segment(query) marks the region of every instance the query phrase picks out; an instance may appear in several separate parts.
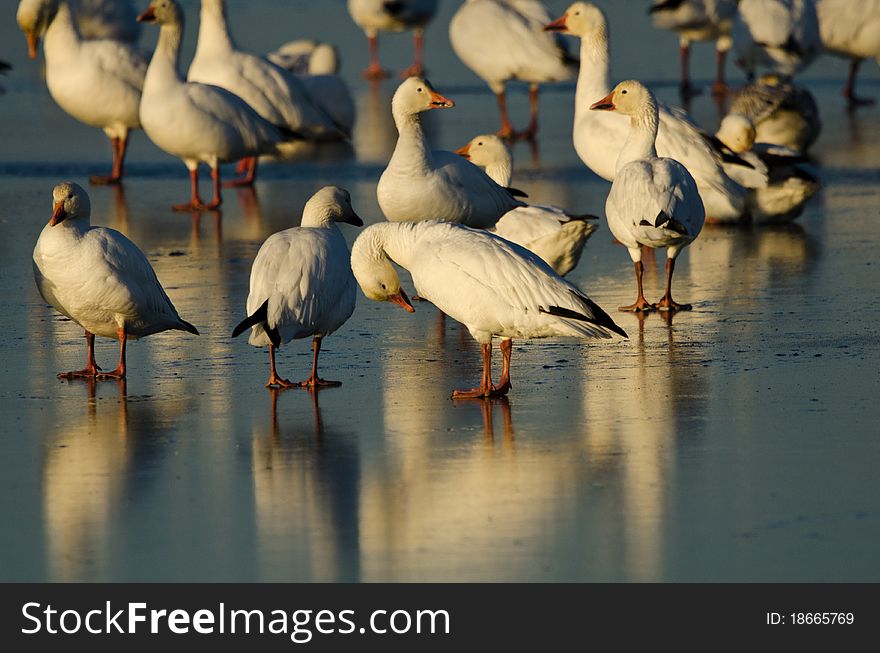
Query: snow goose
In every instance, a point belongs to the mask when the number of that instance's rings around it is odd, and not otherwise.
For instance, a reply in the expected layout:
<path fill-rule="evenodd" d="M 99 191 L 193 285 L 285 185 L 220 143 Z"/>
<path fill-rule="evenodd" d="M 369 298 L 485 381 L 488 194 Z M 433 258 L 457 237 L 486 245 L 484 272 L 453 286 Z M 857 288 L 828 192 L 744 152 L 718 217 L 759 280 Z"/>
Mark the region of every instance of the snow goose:
<path fill-rule="evenodd" d="M 240 97 L 220 87 L 183 81 L 178 70 L 179 51 L 183 28 L 181 8 L 174 0 L 153 0 L 146 11 L 139 16 L 138 20 L 160 24 L 159 41 L 147 72 L 140 115 L 146 133 L 159 148 L 183 160 L 190 172 L 191 184 L 191 199 L 189 203 L 173 206 L 175 210 L 216 209 L 222 203 L 219 164 L 262 154 L 276 154 L 281 142 L 296 137 L 289 132 L 284 132 L 263 118 Z M 198 166 L 201 161 L 210 165 L 214 189 L 213 201 L 206 205 L 198 194 Z"/>
<path fill-rule="evenodd" d="M 629 80 L 619 83 L 610 94 L 591 105 L 590 110 L 615 111 L 630 118 L 629 134 L 617 160 L 617 172 L 605 205 L 609 228 L 616 239 L 626 247 L 635 266 L 638 294 L 636 303 L 619 308 L 623 311 L 646 311 L 656 308 L 663 310 L 689 310 L 692 306 L 675 302 L 671 293 L 671 284 L 676 258 L 683 248 L 695 240 L 703 225 L 705 212 L 694 178 L 682 164 L 672 158 L 658 158 L 655 146 L 659 124 L 659 110 L 653 93 L 637 81 Z M 641 260 L 643 246 L 667 249 L 665 294 L 658 303 L 652 305 L 645 300 L 642 286 L 643 266 Z"/>
<path fill-rule="evenodd" d="M 740 0 L 731 31 L 734 46 L 739 56 L 737 63 L 745 70 L 750 79 L 754 77 L 757 67 L 764 67 L 791 76 L 808 66 L 822 51 L 816 8 L 814 0 Z"/>
<path fill-rule="evenodd" d="M 401 77 L 417 76 L 423 74 L 423 54 L 425 26 L 432 18 L 436 10 L 438 0 L 348 0 L 348 9 L 353 21 L 366 33 L 370 54 L 370 64 L 361 74 L 367 79 L 375 80 L 387 78 L 390 74 L 380 66 L 378 50 L 378 35 L 379 31 L 396 32 L 414 29 L 414 60 L 410 67 L 400 73 Z"/>
<path fill-rule="evenodd" d="M 576 267 L 587 240 L 598 227 L 588 219 L 597 219 L 592 215 L 574 215 L 554 206 L 527 205 L 512 210 L 505 214 L 490 231 L 535 253 L 551 266 L 560 276 L 564 276 Z M 487 134 L 474 137 L 467 145 L 455 151 L 483 169 L 500 186 L 509 186 L 512 174 L 512 155 L 504 141 L 496 135 Z"/>
<path fill-rule="evenodd" d="M 356 285 L 351 271 L 349 251 L 342 234 L 335 223 L 343 222 L 357 226 L 364 225 L 352 208 L 348 191 L 337 187 L 324 187 L 312 196 L 304 207 L 301 225 L 271 235 L 260 248 L 252 266 L 247 307 L 248 317 L 234 329 L 233 338 L 251 327 L 249 343 L 258 347 L 269 346 L 270 375 L 267 387 L 308 387 L 341 385 L 337 382 L 320 379 L 317 373 L 317 363 L 322 339 L 336 331 L 353 314 L 356 298 Z M 313 336 L 313 364 L 310 378 L 300 383 L 291 382 L 276 373 L 275 350 L 289 341 Z"/>
<path fill-rule="evenodd" d="M 399 135 L 394 152 L 378 183 L 377 196 L 380 207 L 389 221 L 408 221 L 439 220 L 464 223 L 472 227 L 485 228 L 492 226 L 503 215 L 515 207 L 525 205 L 512 195 L 511 191 L 499 185 L 475 165 L 452 152 L 430 149 L 421 127 L 419 114 L 430 109 L 453 107 L 454 103 L 436 92 L 428 81 L 419 77 L 411 77 L 401 84 L 392 98 L 392 112 Z"/>
<path fill-rule="evenodd" d="M 848 79 L 843 91 L 843 95 L 851 106 L 863 104 L 873 104 L 874 100 L 857 96 L 855 90 L 856 75 L 861 59 L 873 58 L 880 62 L 880 0 L 817 0 L 816 4 L 821 40 L 826 51 L 850 59 L 851 61 Z"/>
<path fill-rule="evenodd" d="M 188 81 L 219 86 L 239 96 L 267 121 L 311 140 L 338 140 L 347 136 L 317 105 L 301 82 L 295 75 L 266 59 L 237 49 L 228 29 L 224 0 L 202 0 L 197 48 L 187 76 Z M 247 162 L 248 172 L 244 178 L 226 184 L 229 186 L 253 185 L 255 179 L 257 158 L 251 156 Z"/>
<path fill-rule="evenodd" d="M 92 177 L 91 182 L 97 184 L 120 183 L 124 173 L 124 162 L 130 130 L 140 128 L 139 107 L 147 66 L 143 56 L 130 45 L 110 39 L 86 40 L 82 38 L 73 19 L 67 2 L 62 0 L 51 5 L 50 22 L 45 34 L 46 82 L 51 96 L 64 111 L 81 122 L 102 129 L 111 141 L 113 157 L 113 167 L 110 175 Z"/>
<path fill-rule="evenodd" d="M 625 337 L 625 332 L 578 288 L 560 277 L 541 259 L 524 248 L 482 230 L 474 230 L 462 225 L 439 222 L 381 223 L 370 226 L 359 235 L 352 248 L 352 271 L 366 297 L 378 301 L 392 301 L 412 312 L 413 308 L 402 289 L 392 261 L 410 272 L 417 293 L 433 303 L 441 311 L 464 325 L 481 346 L 483 365 L 480 386 L 471 390 L 455 391 L 453 397 L 485 397 L 505 395 L 510 389 L 511 339 L 565 336 L 588 338 L 610 338 L 612 332 Z M 500 337 L 503 365 L 499 384 L 493 385 L 491 378 L 492 337 Z"/>
<path fill-rule="evenodd" d="M 37 287 L 44 300 L 84 329 L 88 347 L 88 363 L 83 370 L 59 374 L 59 378 L 124 378 L 126 374 L 126 343 L 129 338 L 138 338 L 169 330 L 182 330 L 198 335 L 197 329 L 181 318 L 160 284 L 152 267 L 143 252 L 124 235 L 112 229 L 90 226 L 90 204 L 88 194 L 77 184 L 65 182 L 53 188 L 53 211 L 51 219 L 41 232 L 33 253 L 34 274 Z M 120 353 L 117 369 L 104 373 L 96 364 L 94 354 L 94 335 L 119 339 Z"/>
<path fill-rule="evenodd" d="M 690 82 L 689 69 L 690 44 L 694 41 L 716 41 L 716 78 L 712 88 L 713 95 L 722 95 L 726 92 L 725 73 L 725 57 L 731 45 L 730 30 L 736 10 L 737 0 L 656 0 L 648 10 L 652 16 L 654 27 L 673 31 L 679 34 L 681 65 L 681 81 L 680 88 L 683 95 L 688 96 L 696 94 Z"/>
<path fill-rule="evenodd" d="M 569 7 L 563 16 L 544 27 L 581 38 L 580 70 L 577 83 L 573 137 L 575 149 L 583 162 L 598 175 L 609 181 L 614 180 L 616 160 L 630 128 L 626 118 L 613 112 L 595 112 L 588 109 L 595 98 L 607 95 L 611 89 L 609 81 L 609 42 L 606 16 L 598 7 L 587 2 L 576 2 Z M 672 158 L 682 163 L 696 179 L 707 214 L 716 222 L 735 222 L 746 218 L 747 190 L 730 178 L 722 167 L 724 157 L 730 158 L 710 135 L 702 131 L 683 110 L 659 104 L 660 120 L 656 147 L 660 155 Z"/>
<path fill-rule="evenodd" d="M 134 44 L 139 37 L 140 27 L 136 21 L 136 12 L 132 0 L 69 0 L 80 33 L 84 39 L 110 39 Z M 29 57 L 34 60 L 37 56 L 39 41 L 45 33 L 56 9 L 58 0 L 20 0 L 16 14 L 17 23 L 27 39 Z"/>
<path fill-rule="evenodd" d="M 821 130 L 821 122 L 817 103 L 810 92 L 805 87 L 795 84 L 787 77 L 774 73 L 767 73 L 750 85 L 736 91 L 729 106 L 727 115 L 738 115 L 744 117 L 755 130 L 753 141 L 781 146 L 804 154 L 818 137 Z M 718 137 L 730 146 L 719 132 Z M 728 137 L 737 138 L 737 134 L 729 133 Z M 738 128 L 737 123 L 731 123 L 729 127 Z M 733 148 L 737 153 L 745 150 Z M 722 133 L 724 128 L 722 120 Z"/>
<path fill-rule="evenodd" d="M 544 33 L 543 26 L 552 18 L 543 3 L 536 0 L 469 0 L 457 10 L 450 23 L 449 36 L 453 49 L 461 61 L 487 83 L 496 96 L 501 118 L 501 128 L 497 134 L 507 138 L 514 136 L 528 138 L 534 137 L 537 131 L 539 84 L 573 79 L 577 70 L 577 60 L 569 55 L 558 35 Z M 510 122 L 506 105 L 505 83 L 513 78 L 530 84 L 530 124 L 524 132 L 515 134 Z"/>

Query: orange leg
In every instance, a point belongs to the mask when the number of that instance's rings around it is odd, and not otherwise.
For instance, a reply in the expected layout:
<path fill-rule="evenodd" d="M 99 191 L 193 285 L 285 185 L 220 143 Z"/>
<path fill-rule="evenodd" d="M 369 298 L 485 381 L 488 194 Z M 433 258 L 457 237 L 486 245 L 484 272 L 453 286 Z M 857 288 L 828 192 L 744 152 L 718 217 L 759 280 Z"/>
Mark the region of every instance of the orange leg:
<path fill-rule="evenodd" d="M 857 71 L 861 62 L 860 58 L 851 61 L 848 79 L 842 93 L 850 107 L 854 107 L 864 105 L 873 105 L 876 101 L 872 98 L 868 98 L 858 97 L 855 92 L 855 86 Z"/>
<path fill-rule="evenodd" d="M 619 307 L 620 311 L 636 312 L 643 311 L 650 311 L 655 307 L 645 300 L 643 292 L 643 278 L 644 268 L 641 261 L 637 261 L 634 263 L 637 282 L 638 294 L 636 302 L 632 305 Z"/>
<path fill-rule="evenodd" d="M 225 182 L 221 185 L 224 187 L 247 187 L 251 186 L 255 183 L 258 157 L 248 157 L 241 160 L 236 168 L 236 172 L 244 176 L 237 179 Z"/>
<path fill-rule="evenodd" d="M 85 337 L 87 342 L 88 352 L 87 366 L 82 370 L 60 373 L 56 376 L 60 379 L 87 378 L 94 378 L 101 372 L 101 368 L 96 365 L 94 351 L 94 334 L 85 330 Z"/>
<path fill-rule="evenodd" d="M 723 96 L 729 91 L 725 81 L 725 63 L 727 51 L 716 50 L 716 78 L 712 86 L 712 92 L 713 96 L 719 97 Z"/>
<path fill-rule="evenodd" d="M 370 64 L 362 73 L 362 77 L 369 80 L 380 80 L 389 77 L 389 72 L 381 67 L 379 56 L 379 47 L 378 36 L 368 37 L 368 44 L 370 55 Z"/>
<path fill-rule="evenodd" d="M 94 185 L 115 185 L 121 182 L 123 175 L 124 158 L 127 147 L 127 136 L 120 138 L 111 138 L 111 146 L 113 157 L 112 174 L 104 176 L 92 176 L 89 181 Z"/>
<path fill-rule="evenodd" d="M 120 348 L 119 361 L 116 369 L 112 371 L 99 373 L 96 378 L 101 379 L 122 379 L 126 377 L 126 353 L 127 335 L 124 328 L 118 328 L 117 333 L 120 344 Z"/>
<path fill-rule="evenodd" d="M 667 258 L 666 265 L 666 290 L 664 295 L 659 302 L 653 305 L 653 307 L 662 310 L 670 311 L 681 310 L 691 310 L 692 306 L 689 304 L 679 304 L 674 301 L 671 294 L 672 276 L 674 271 L 675 259 L 671 258 Z"/>
<path fill-rule="evenodd" d="M 204 203 L 199 194 L 198 183 L 198 168 L 190 170 L 191 188 L 191 199 L 189 204 L 183 204 L 173 205 L 172 208 L 175 211 L 196 211 L 204 209 L 205 207 Z"/>
<path fill-rule="evenodd" d="M 680 58 L 681 72 L 680 93 L 682 97 L 688 99 L 699 94 L 699 90 L 692 85 L 689 74 L 689 58 L 690 46 L 686 43 L 680 44 Z"/>
<path fill-rule="evenodd" d="M 414 30 L 414 58 L 413 63 L 399 74 L 401 78 L 407 78 L 413 76 L 422 76 L 424 73 L 423 56 L 424 48 L 424 31 L 421 27 Z"/>
<path fill-rule="evenodd" d="M 297 384 L 282 378 L 277 374 L 275 356 L 275 347 L 271 344 L 269 345 L 270 363 L 270 376 L 266 386 L 268 388 L 287 388 L 296 386 Z"/>
<path fill-rule="evenodd" d="M 204 208 L 211 209 L 218 209 L 222 203 L 221 192 L 221 184 L 219 167 L 215 167 L 211 169 L 211 174 L 213 185 L 213 191 L 214 195 L 212 201 Z"/>
<path fill-rule="evenodd" d="M 502 395 L 506 394 L 511 388 L 510 377 L 510 363 L 512 347 L 512 341 L 509 339 L 501 339 L 500 346 L 503 358 L 502 371 L 498 386 L 494 387 L 495 391 Z"/>
<path fill-rule="evenodd" d="M 492 347 L 491 343 L 481 344 L 481 350 L 483 366 L 480 386 L 469 390 L 454 390 L 452 398 L 482 398 L 497 397 L 506 395 L 510 388 L 509 378 L 506 383 L 497 387 L 492 385 L 491 376 L 491 355 Z M 509 347 L 508 345 L 507 360 L 507 369 L 509 377 Z"/>
<path fill-rule="evenodd" d="M 530 120 L 528 128 L 525 131 L 517 133 L 516 137 L 522 139 L 531 141 L 535 139 L 538 129 L 539 86 L 531 83 L 529 91 L 530 115 Z"/>
<path fill-rule="evenodd" d="M 342 382 L 324 380 L 318 377 L 317 372 L 317 368 L 318 358 L 321 346 L 321 337 L 315 336 L 313 340 L 313 363 L 311 375 L 308 379 L 299 383 L 300 387 L 316 388 L 317 387 L 334 387 L 341 386 Z"/>
<path fill-rule="evenodd" d="M 496 94 L 496 98 L 501 118 L 501 128 L 495 133 L 500 137 L 506 139 L 510 139 L 514 137 L 514 130 L 510 122 L 507 108 L 506 97 L 506 93 L 503 89 L 500 93 Z"/>

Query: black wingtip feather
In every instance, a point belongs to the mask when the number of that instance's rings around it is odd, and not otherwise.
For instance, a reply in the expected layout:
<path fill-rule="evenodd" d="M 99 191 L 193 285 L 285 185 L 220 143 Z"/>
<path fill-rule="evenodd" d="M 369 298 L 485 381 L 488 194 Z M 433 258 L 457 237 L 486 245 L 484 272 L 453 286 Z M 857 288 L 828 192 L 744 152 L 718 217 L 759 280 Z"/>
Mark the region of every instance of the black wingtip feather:
<path fill-rule="evenodd" d="M 195 335 L 201 335 L 195 326 L 181 319 L 180 321 L 184 331 L 188 332 Z"/>
<path fill-rule="evenodd" d="M 591 323 L 604 328 L 624 337 L 628 338 L 627 333 L 615 323 L 607 313 L 591 300 L 585 296 L 572 290 L 572 294 L 579 301 L 585 305 L 593 315 L 592 319 L 586 315 L 567 308 L 555 306 L 550 306 L 546 309 L 541 307 L 538 311 L 549 314 L 569 319 L 577 320 Z"/>
<path fill-rule="evenodd" d="M 528 194 L 521 190 L 511 187 L 505 187 L 510 194 L 515 197 L 528 198 Z"/>
<path fill-rule="evenodd" d="M 232 333 L 232 337 L 236 337 L 249 328 L 266 320 L 267 319 L 268 299 L 253 313 L 236 326 Z"/>

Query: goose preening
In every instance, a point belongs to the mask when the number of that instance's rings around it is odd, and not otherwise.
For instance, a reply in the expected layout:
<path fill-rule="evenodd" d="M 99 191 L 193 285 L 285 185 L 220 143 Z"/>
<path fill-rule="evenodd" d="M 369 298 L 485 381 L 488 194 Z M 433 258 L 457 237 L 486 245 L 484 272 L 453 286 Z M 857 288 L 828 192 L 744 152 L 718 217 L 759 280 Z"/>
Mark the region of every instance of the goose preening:
<path fill-rule="evenodd" d="M 581 38 L 580 70 L 577 84 L 573 133 L 574 146 L 581 160 L 598 175 L 611 182 L 615 176 L 615 164 L 629 130 L 628 120 L 615 112 L 597 112 L 588 110 L 595 99 L 607 95 L 611 89 L 609 81 L 609 46 L 607 20 L 600 8 L 587 2 L 576 2 L 558 19 L 544 27 Z M 659 108 L 659 128 L 656 146 L 660 156 L 669 157 L 682 163 L 695 178 L 708 216 L 719 222 L 741 221 L 747 214 L 747 190 L 730 178 L 723 167 L 725 157 L 735 165 L 746 165 L 743 161 L 732 158 L 720 148 L 712 136 L 699 128 L 683 110 L 661 104 Z"/>
<path fill-rule="evenodd" d="M 434 304 L 438 309 L 464 325 L 481 346 L 483 367 L 479 388 L 453 392 L 453 397 L 486 397 L 506 395 L 510 388 L 511 338 L 526 339 L 565 336 L 587 338 L 610 338 L 613 332 L 626 337 L 626 333 L 578 288 L 560 277 L 540 258 L 524 248 L 485 231 L 472 229 L 462 225 L 442 222 L 380 223 L 366 228 L 353 244 L 351 261 L 352 271 L 366 297 L 378 301 L 392 301 L 412 312 L 413 308 L 402 289 L 392 261 L 410 272 L 417 293 Z M 491 379 L 492 337 L 500 337 L 503 362 L 501 376 L 497 385 Z"/>
<path fill-rule="evenodd" d="M 575 77 L 577 70 L 577 59 L 571 56 L 558 36 L 544 32 L 543 27 L 551 18 L 549 11 L 539 0 L 468 0 L 457 11 L 449 24 L 449 36 L 454 51 L 464 64 L 485 81 L 496 96 L 501 118 L 500 136 L 531 138 L 536 134 L 538 127 L 539 84 L 569 80 Z M 530 111 L 530 124 L 524 132 L 515 133 L 510 121 L 507 109 L 505 83 L 510 80 L 518 80 L 529 83 Z"/>
<path fill-rule="evenodd" d="M 734 47 L 739 57 L 737 62 L 752 80 L 759 66 L 788 75 L 794 75 L 808 66 L 822 51 L 815 0 L 740 0 L 731 31 Z"/>
<path fill-rule="evenodd" d="M 138 338 L 169 330 L 179 330 L 198 335 L 197 328 L 182 319 L 163 289 L 148 259 L 135 244 L 118 231 L 90 225 L 90 202 L 87 193 L 77 184 L 65 181 L 53 188 L 53 211 L 50 221 L 42 230 L 33 252 L 33 267 L 36 284 L 44 300 L 84 329 L 88 347 L 88 360 L 85 369 L 59 374 L 59 378 L 124 378 L 126 374 L 126 343 L 129 338 Z M 115 370 L 105 373 L 96 365 L 94 353 L 94 335 L 118 339 L 120 344 L 119 362 Z"/>
<path fill-rule="evenodd" d="M 585 214 L 572 214 L 558 207 L 528 204 L 513 209 L 501 217 L 490 231 L 535 253 L 551 266 L 560 276 L 564 276 L 577 266 L 586 241 L 598 228 L 591 220 L 595 220 L 596 216 Z M 512 156 L 510 150 L 501 138 L 493 134 L 477 135 L 466 145 L 455 152 L 483 169 L 498 185 L 509 187 L 512 174 Z"/>
<path fill-rule="evenodd" d="M 51 96 L 64 111 L 81 122 L 102 129 L 111 141 L 113 158 L 111 175 L 91 177 L 94 184 L 112 184 L 120 182 L 124 174 L 124 163 L 130 130 L 140 128 L 139 108 L 147 67 L 146 58 L 130 45 L 113 39 L 86 40 L 81 36 L 66 0 L 48 0 L 49 14 L 44 46 L 46 83 Z"/>
<path fill-rule="evenodd" d="M 689 69 L 690 44 L 695 41 L 716 41 L 716 76 L 712 89 L 713 95 L 723 95 L 727 89 L 725 81 L 725 60 L 732 43 L 730 33 L 737 6 L 737 0 L 655 0 L 648 10 L 652 17 L 654 27 L 673 31 L 679 34 L 681 75 L 680 89 L 683 95 L 688 96 L 695 94 L 690 78 Z"/>
<path fill-rule="evenodd" d="M 280 143 L 300 137 L 288 131 L 283 131 L 262 117 L 240 97 L 218 86 L 184 81 L 178 70 L 179 51 L 183 30 L 182 12 L 175 0 L 153 0 L 137 20 L 160 24 L 160 33 L 156 49 L 147 71 L 140 111 L 141 122 L 147 135 L 161 149 L 182 159 L 191 173 L 191 198 L 189 203 L 173 206 L 175 210 L 216 209 L 222 203 L 219 164 L 265 154 L 277 154 Z M 206 205 L 198 194 L 198 166 L 201 161 L 210 166 L 214 193 L 212 201 Z"/>
<path fill-rule="evenodd" d="M 775 73 L 768 73 L 760 77 L 754 82 L 734 93 L 726 115 L 738 115 L 744 117 L 755 131 L 752 141 L 781 146 L 804 154 L 816 140 L 821 130 L 821 122 L 817 103 L 808 89 L 795 83 L 788 77 Z M 741 140 L 746 134 L 725 130 L 724 120 L 717 136 L 729 146 L 733 147 L 728 139 Z M 735 130 L 741 127 L 742 123 L 731 122 L 728 127 Z M 737 152 L 746 151 L 741 148 L 732 148 Z"/>
<path fill-rule="evenodd" d="M 411 77 L 400 85 L 392 98 L 392 112 L 399 135 L 394 152 L 378 183 L 377 196 L 380 207 L 389 221 L 408 221 L 437 220 L 462 223 L 479 228 L 491 227 L 503 215 L 512 209 L 525 204 L 513 196 L 511 190 L 500 186 L 478 167 L 453 152 L 430 149 L 420 124 L 419 113 L 433 109 L 453 107 L 453 102 L 436 92 L 428 81 L 419 77 Z"/>
<path fill-rule="evenodd" d="M 221 87 L 241 98 L 263 118 L 274 125 L 310 140 L 338 140 L 348 135 L 317 105 L 301 81 L 293 74 L 265 58 L 238 49 L 229 31 L 224 0 L 201 0 L 200 24 L 196 52 L 187 74 L 188 81 Z M 252 185 L 255 181 L 257 157 L 249 157 L 245 164 L 247 172 L 244 178 L 225 184 L 229 186 Z"/>
<path fill-rule="evenodd" d="M 880 0 L 817 0 L 816 6 L 822 43 L 826 51 L 839 56 L 850 59 L 850 69 L 846 84 L 842 92 L 850 106 L 854 106 L 874 103 L 873 99 L 860 97 L 856 94 L 855 85 L 858 68 L 863 59 L 872 58 L 880 62 Z"/>
<path fill-rule="evenodd" d="M 136 21 L 137 13 L 132 0 L 67 0 L 75 17 L 77 26 L 82 37 L 86 39 L 110 39 L 134 44 L 139 37 L 140 27 Z M 20 0 L 16 14 L 17 23 L 27 39 L 29 58 L 36 59 L 38 52 L 39 40 L 43 37 L 52 18 L 58 0 Z"/>
<path fill-rule="evenodd" d="M 400 73 L 401 77 L 417 76 L 423 74 L 424 29 L 427 24 L 432 19 L 437 7 L 437 0 L 348 0 L 348 10 L 353 20 L 367 35 L 370 58 L 369 66 L 362 72 L 364 78 L 374 80 L 383 79 L 389 76 L 389 72 L 382 68 L 379 58 L 379 45 L 378 36 L 379 32 L 399 32 L 412 29 L 414 33 L 414 62 L 406 69 Z"/>
<path fill-rule="evenodd" d="M 626 247 L 635 266 L 638 294 L 635 304 L 619 308 L 623 311 L 672 310 L 689 310 L 691 306 L 673 301 L 671 289 L 675 261 L 682 249 L 693 241 L 701 231 L 705 216 L 704 209 L 694 178 L 682 164 L 672 158 L 658 158 L 655 146 L 659 124 L 658 105 L 652 92 L 639 82 L 628 80 L 619 84 L 605 97 L 592 104 L 590 109 L 596 111 L 614 111 L 630 118 L 630 130 L 617 162 L 617 171 L 605 206 L 609 228 L 616 239 Z M 666 274 L 666 289 L 663 297 L 655 304 L 648 303 L 644 297 L 642 284 L 643 266 L 641 260 L 643 246 L 667 249 Z"/>
<path fill-rule="evenodd" d="M 276 233 L 267 238 L 259 250 L 252 266 L 247 307 L 248 317 L 234 329 L 233 338 L 250 327 L 249 344 L 259 347 L 269 346 L 270 374 L 266 387 L 301 387 L 335 386 L 341 383 L 321 379 L 318 375 L 317 365 L 322 339 L 334 332 L 347 321 L 354 311 L 356 299 L 356 284 L 351 270 L 349 249 L 336 223 L 342 222 L 358 226 L 364 225 L 353 209 L 348 191 L 332 186 L 320 189 L 305 205 L 300 226 Z M 276 371 L 275 352 L 283 343 L 313 336 L 313 364 L 310 378 L 300 383 L 290 381 L 279 376 Z"/>

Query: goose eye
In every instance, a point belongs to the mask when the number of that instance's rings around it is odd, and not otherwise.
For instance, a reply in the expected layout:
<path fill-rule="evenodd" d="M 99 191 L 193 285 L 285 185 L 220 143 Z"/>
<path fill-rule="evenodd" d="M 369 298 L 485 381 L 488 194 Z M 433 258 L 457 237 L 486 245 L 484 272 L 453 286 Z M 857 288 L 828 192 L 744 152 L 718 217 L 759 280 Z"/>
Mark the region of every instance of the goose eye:
<path fill-rule="evenodd" d="M 477 142 L 479 143 L 476 145 L 481 146 L 484 144 L 482 142 Z"/>
<path fill-rule="evenodd" d="M 627 92 L 627 90 L 622 90 L 622 94 L 626 94 Z"/>
<path fill-rule="evenodd" d="M 416 90 L 421 93 L 422 92 L 422 88 L 420 87 Z"/>

